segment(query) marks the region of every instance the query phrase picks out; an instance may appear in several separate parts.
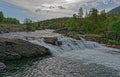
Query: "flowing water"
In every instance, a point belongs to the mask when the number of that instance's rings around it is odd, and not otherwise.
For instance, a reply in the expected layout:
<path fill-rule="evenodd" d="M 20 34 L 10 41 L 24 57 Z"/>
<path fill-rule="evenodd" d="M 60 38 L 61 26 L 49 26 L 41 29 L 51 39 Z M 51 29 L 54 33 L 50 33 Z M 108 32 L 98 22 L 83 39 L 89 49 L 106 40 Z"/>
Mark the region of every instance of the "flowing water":
<path fill-rule="evenodd" d="M 77 63 L 89 64 L 93 63 L 105 66 L 106 67 L 108 67 L 118 71 L 120 74 L 120 49 L 109 48 L 95 42 L 89 41 L 84 40 L 86 39 L 81 38 L 81 40 L 77 40 L 70 38 L 64 37 L 59 34 L 55 33 L 51 33 L 54 31 L 52 30 L 45 30 L 47 31 L 43 31 L 29 32 L 30 33 L 24 32 L 12 33 L 0 35 L 1 37 L 14 38 L 18 38 L 28 41 L 32 43 L 46 47 L 46 48 L 50 49 L 51 52 L 53 56 L 57 57 L 61 57 L 64 58 L 69 59 Z M 61 45 L 54 45 L 46 43 L 45 44 L 44 37 L 57 37 L 59 42 L 61 42 Z M 112 75 L 111 77 L 113 77 Z M 10 36 L 7 36 L 8 35 Z"/>
<path fill-rule="evenodd" d="M 45 47 L 50 49 L 53 55 L 53 56 L 57 56 L 67 58 L 69 58 L 75 61 L 79 62 L 83 61 L 81 62 L 88 63 L 94 63 L 101 64 L 106 66 L 111 67 L 115 69 L 120 70 L 120 50 L 118 49 L 108 48 L 102 45 L 95 42 L 88 41 L 82 40 L 77 40 L 69 38 L 64 38 L 66 37 L 62 38 L 58 38 L 60 42 L 61 40 L 62 44 L 63 45 L 57 46 L 45 43 L 44 40 L 44 39 L 33 40 L 29 41 L 35 44 L 41 45 Z"/>

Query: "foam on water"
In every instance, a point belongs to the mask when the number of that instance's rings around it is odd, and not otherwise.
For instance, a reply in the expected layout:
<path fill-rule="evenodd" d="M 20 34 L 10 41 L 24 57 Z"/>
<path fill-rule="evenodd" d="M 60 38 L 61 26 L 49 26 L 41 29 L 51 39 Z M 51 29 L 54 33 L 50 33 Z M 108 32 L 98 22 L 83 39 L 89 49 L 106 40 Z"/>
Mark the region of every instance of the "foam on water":
<path fill-rule="evenodd" d="M 52 45 L 44 42 L 44 39 L 33 40 L 29 41 L 35 44 L 41 45 L 47 48 L 49 48 L 54 56 L 58 56 L 66 58 L 69 58 L 73 60 L 78 62 L 91 63 L 95 63 L 104 65 L 108 67 L 110 67 L 114 69 L 120 70 L 120 50 L 118 49 L 108 48 L 102 45 L 95 42 L 88 41 L 82 40 L 76 40 L 71 38 L 67 38 L 63 37 L 65 38 L 58 38 L 58 40 L 62 42 L 62 45 Z M 114 54 L 110 53 L 112 52 L 116 52 Z"/>

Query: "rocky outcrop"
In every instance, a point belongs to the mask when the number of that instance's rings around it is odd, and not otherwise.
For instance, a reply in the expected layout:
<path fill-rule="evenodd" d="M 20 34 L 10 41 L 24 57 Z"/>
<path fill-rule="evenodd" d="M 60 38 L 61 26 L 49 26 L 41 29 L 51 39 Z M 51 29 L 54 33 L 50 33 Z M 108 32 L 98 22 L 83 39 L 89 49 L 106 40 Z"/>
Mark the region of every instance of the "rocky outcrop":
<path fill-rule="evenodd" d="M 55 45 L 56 45 L 56 44 L 58 40 L 56 37 L 44 37 L 45 42 L 48 43 Z"/>
<path fill-rule="evenodd" d="M 62 29 L 60 29 L 53 32 L 58 33 L 59 33 L 65 36 L 73 38 L 78 40 L 82 40 L 79 38 L 81 37 L 87 40 L 88 41 L 94 41 L 99 43 L 104 44 L 108 47 L 120 49 L 120 44 L 114 44 L 110 42 L 109 42 L 107 38 L 104 38 L 99 35 L 95 34 L 82 34 L 84 35 L 80 34 L 75 34 L 69 32 L 69 31 Z M 107 37 L 111 36 L 111 34 L 110 36 L 108 31 L 106 34 Z"/>
<path fill-rule="evenodd" d="M 9 33 L 9 30 L 5 29 L 6 30 L 0 30 L 0 34 L 5 33 Z"/>
<path fill-rule="evenodd" d="M 23 57 L 36 57 L 40 56 L 49 55 L 50 53 L 49 49 L 45 48 L 45 47 L 33 44 L 27 41 L 22 40 L 18 39 L 12 39 L 0 38 L 0 59 L 3 60 L 8 60 L 19 59 Z"/>

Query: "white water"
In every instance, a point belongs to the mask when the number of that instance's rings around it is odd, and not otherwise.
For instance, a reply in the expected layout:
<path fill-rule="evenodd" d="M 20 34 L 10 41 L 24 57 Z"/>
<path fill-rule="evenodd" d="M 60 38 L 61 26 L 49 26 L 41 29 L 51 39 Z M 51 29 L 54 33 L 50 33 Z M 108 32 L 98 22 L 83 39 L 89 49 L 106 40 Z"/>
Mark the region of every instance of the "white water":
<path fill-rule="evenodd" d="M 28 39 L 28 40 L 32 38 L 33 39 L 38 39 L 42 37 L 61 37 L 61 34 L 53 33 L 54 30 L 39 30 L 41 31 L 29 32 L 14 32 L 1 34 L 0 33 L 0 37 L 8 38 L 13 39 Z"/>
<path fill-rule="evenodd" d="M 76 40 L 69 38 L 59 38 L 59 41 L 62 41 L 62 45 L 61 46 L 57 46 L 45 43 L 44 40 L 45 39 L 33 40 L 29 41 L 32 42 L 32 43 L 44 46 L 47 48 L 49 48 L 54 56 L 58 56 L 72 59 L 73 60 L 78 62 L 82 62 L 86 64 L 87 62 L 87 64 L 90 63 L 95 63 L 104 65 L 108 67 L 110 67 L 117 70 L 120 70 L 120 50 L 118 49 L 109 48 L 102 46 L 102 45 L 95 42 L 85 41 Z"/>
<path fill-rule="evenodd" d="M 52 33 L 52 31 L 51 30 L 48 30 L 44 31 L 30 32 L 26 33 L 28 32 L 22 32 L 12 33 L 4 34 L 0 35 L 0 37 L 11 38 L 18 38 L 23 39 L 35 44 L 41 45 L 45 47 L 50 49 L 51 53 L 55 56 L 58 56 L 72 59 L 73 60 L 78 62 L 82 62 L 86 64 L 91 63 L 101 64 L 105 66 L 110 67 L 112 68 L 120 71 L 120 49 L 118 49 L 108 48 L 102 45 L 95 42 L 87 41 L 83 39 L 81 40 L 76 40 L 71 38 L 61 37 L 61 35 L 60 34 Z M 44 42 L 44 39 L 41 37 L 58 37 L 58 41 L 61 41 L 62 43 L 62 45 L 52 45 Z"/>

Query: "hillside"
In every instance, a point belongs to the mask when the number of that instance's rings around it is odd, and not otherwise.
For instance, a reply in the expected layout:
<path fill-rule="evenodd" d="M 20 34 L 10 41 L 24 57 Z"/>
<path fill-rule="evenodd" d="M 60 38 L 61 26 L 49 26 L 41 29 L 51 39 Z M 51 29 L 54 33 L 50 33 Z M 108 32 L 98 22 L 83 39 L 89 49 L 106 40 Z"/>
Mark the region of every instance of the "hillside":
<path fill-rule="evenodd" d="M 90 16 L 83 18 L 72 17 L 68 18 L 60 18 L 48 20 L 43 21 L 34 23 L 28 24 L 27 28 L 30 30 L 34 30 L 38 29 L 36 30 L 47 29 L 53 29 L 57 30 L 57 32 L 67 35 L 71 35 L 80 34 L 86 35 L 84 34 L 93 34 L 100 35 L 105 41 L 110 42 L 116 44 L 120 44 L 120 39 L 119 41 L 120 37 L 120 14 L 108 15 L 107 15 L 104 13 L 99 14 L 99 11 L 97 9 L 93 9 L 91 10 L 92 14 Z"/>
<path fill-rule="evenodd" d="M 25 25 L 17 24 L 0 24 L 0 33 L 6 33 L 13 32 L 26 30 L 25 29 L 26 26 Z"/>
<path fill-rule="evenodd" d="M 119 14 L 120 12 L 120 6 L 117 7 L 109 11 L 107 14 Z"/>
<path fill-rule="evenodd" d="M 18 19 L 10 17 L 5 17 L 2 11 L 0 11 L 0 33 L 6 33 L 18 31 L 22 31 L 26 29 L 24 28 L 27 26 L 20 24 L 20 21 Z"/>

